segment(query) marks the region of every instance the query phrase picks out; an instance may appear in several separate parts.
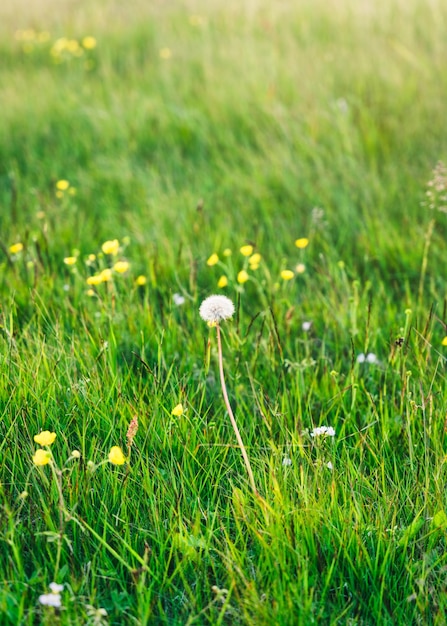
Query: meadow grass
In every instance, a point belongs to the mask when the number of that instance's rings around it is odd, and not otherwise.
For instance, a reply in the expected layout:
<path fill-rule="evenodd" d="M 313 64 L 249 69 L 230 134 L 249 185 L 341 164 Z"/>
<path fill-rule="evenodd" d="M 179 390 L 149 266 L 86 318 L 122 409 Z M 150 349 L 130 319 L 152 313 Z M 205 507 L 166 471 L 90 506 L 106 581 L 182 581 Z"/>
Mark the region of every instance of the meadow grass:
<path fill-rule="evenodd" d="M 3 0 L 0 9 L 0 331 L 0 555 L 2 624 L 77 624 L 442 625 L 446 623 L 446 382 L 445 213 L 427 206 L 427 186 L 437 161 L 446 160 L 447 8 L 443 0 L 233 2 L 159 2 L 95 0 L 77 6 L 52 0 Z M 211 293 L 223 293 L 235 301 L 235 317 L 221 326 L 227 389 L 262 499 L 254 497 L 223 401 L 219 381 L 216 335 L 199 317 L 200 302 Z M 50 464 L 35 465 L 36 434 L 47 430 L 56 433 Z M 52 581 L 64 585 L 59 609 L 39 603 Z M 107 459 L 112 446 L 120 446 L 127 461 L 117 466 Z M 334 427 L 335 436 L 311 436 L 314 427 Z M 257 263 L 239 251 L 248 245 L 263 258 Z M 136 416 L 139 427 L 130 445 L 127 429 Z"/>

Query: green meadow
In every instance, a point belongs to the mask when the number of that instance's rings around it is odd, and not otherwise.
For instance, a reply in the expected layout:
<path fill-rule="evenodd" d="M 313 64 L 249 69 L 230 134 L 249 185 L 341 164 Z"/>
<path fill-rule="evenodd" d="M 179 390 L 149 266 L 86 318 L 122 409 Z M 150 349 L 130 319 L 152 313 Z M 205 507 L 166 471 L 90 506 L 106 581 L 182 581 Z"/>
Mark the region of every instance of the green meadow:
<path fill-rule="evenodd" d="M 130 1 L 2 0 L 0 10 L 0 616 L 1 625 L 75 625 L 444 626 L 447 622 L 447 387 L 446 382 L 447 326 L 446 272 L 447 247 L 447 4 L 442 0 L 214 0 Z M 198 315 L 201 303 L 209 295 L 224 295 L 234 303 L 234 316 L 219 323 L 228 396 L 253 473 L 253 486 L 222 395 L 216 328 Z"/>

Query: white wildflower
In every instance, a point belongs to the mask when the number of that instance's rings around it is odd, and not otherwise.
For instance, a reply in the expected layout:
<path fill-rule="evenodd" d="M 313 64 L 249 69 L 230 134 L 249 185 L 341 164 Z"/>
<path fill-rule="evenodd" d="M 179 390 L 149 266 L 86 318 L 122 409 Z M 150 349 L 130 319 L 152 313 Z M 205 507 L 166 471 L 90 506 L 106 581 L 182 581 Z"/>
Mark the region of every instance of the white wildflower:
<path fill-rule="evenodd" d="M 173 301 L 176 306 L 180 306 L 184 304 L 185 302 L 185 297 L 180 294 L 176 293 L 174 293 L 173 296 Z"/>
<path fill-rule="evenodd" d="M 365 355 L 364 353 L 360 353 L 357 357 L 356 360 L 357 363 L 364 363 L 366 359 Z"/>
<path fill-rule="evenodd" d="M 54 582 L 51 582 L 49 586 L 50 589 L 53 594 L 58 594 L 62 592 L 64 588 L 64 585 L 62 584 L 58 584 Z"/>
<path fill-rule="evenodd" d="M 40 603 L 41 604 L 45 606 L 50 606 L 54 607 L 59 608 L 62 606 L 61 601 L 61 597 L 59 594 L 55 593 L 50 593 L 48 594 L 44 594 L 40 595 L 38 599 Z"/>
<path fill-rule="evenodd" d="M 200 306 L 199 313 L 202 319 L 210 324 L 216 324 L 223 320 L 230 318 L 234 314 L 235 308 L 233 302 L 228 297 L 221 295 L 212 295 L 205 299 Z"/>
<path fill-rule="evenodd" d="M 282 463 L 283 466 L 291 466 L 292 464 L 292 460 L 288 457 L 284 457 Z"/>
<path fill-rule="evenodd" d="M 333 427 L 324 426 L 320 426 L 313 429 L 310 434 L 311 437 L 317 437 L 321 436 L 328 437 L 334 437 L 335 435 L 335 431 Z"/>
<path fill-rule="evenodd" d="M 373 353 L 368 353 L 366 357 L 366 362 L 370 363 L 371 364 L 376 364 L 378 363 L 378 359 L 376 355 Z"/>
<path fill-rule="evenodd" d="M 304 332 L 308 332 L 310 329 L 312 325 L 312 322 L 310 321 L 306 321 L 302 323 L 302 329 Z"/>
<path fill-rule="evenodd" d="M 332 471 L 333 469 L 333 465 L 331 461 L 329 461 L 328 463 L 327 461 L 326 467 L 330 470 Z"/>

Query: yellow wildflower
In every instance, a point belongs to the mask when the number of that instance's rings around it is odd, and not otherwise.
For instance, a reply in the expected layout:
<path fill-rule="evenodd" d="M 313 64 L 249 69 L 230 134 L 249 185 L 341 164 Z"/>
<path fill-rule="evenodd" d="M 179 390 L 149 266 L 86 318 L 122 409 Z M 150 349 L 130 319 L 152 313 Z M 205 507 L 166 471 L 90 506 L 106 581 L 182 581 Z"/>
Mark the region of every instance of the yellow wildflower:
<path fill-rule="evenodd" d="M 102 283 L 103 281 L 101 274 L 97 274 L 95 275 L 89 276 L 86 281 L 88 285 L 98 285 Z"/>
<path fill-rule="evenodd" d="M 208 266 L 213 266 L 217 264 L 219 260 L 218 254 L 214 253 L 208 258 L 207 263 Z"/>
<path fill-rule="evenodd" d="M 291 280 L 294 276 L 294 272 L 290 270 L 286 269 L 286 270 L 281 271 L 281 278 L 286 281 L 287 281 Z"/>
<path fill-rule="evenodd" d="M 228 284 L 228 278 L 224 275 L 222 275 L 219 279 L 217 285 L 219 288 L 223 288 L 227 286 Z"/>
<path fill-rule="evenodd" d="M 237 277 L 237 281 L 241 284 L 242 284 L 248 281 L 249 277 L 248 273 L 244 270 L 242 270 L 238 273 Z"/>
<path fill-rule="evenodd" d="M 232 255 L 232 252 L 230 248 L 226 248 L 225 250 L 224 248 L 223 255 L 224 257 L 228 257 Z"/>
<path fill-rule="evenodd" d="M 86 295 L 90 297 L 92 297 L 96 295 L 94 290 L 93 289 L 89 289 L 86 291 Z"/>
<path fill-rule="evenodd" d="M 249 257 L 249 264 L 259 266 L 260 262 L 262 258 L 261 254 L 257 253 L 256 253 Z"/>
<path fill-rule="evenodd" d="M 99 276 L 101 277 L 101 282 L 107 282 L 111 280 L 112 278 L 112 270 L 108 268 L 102 271 Z"/>
<path fill-rule="evenodd" d="M 125 261 L 118 261 L 118 262 L 114 264 L 113 269 L 115 272 L 122 274 L 128 271 L 128 270 L 130 266 L 129 262 Z"/>
<path fill-rule="evenodd" d="M 68 256 L 70 257 L 65 257 L 63 260 L 65 264 L 70 266 L 75 264 L 77 261 L 77 257 L 73 256 Z"/>
<path fill-rule="evenodd" d="M 165 60 L 170 59 L 172 56 L 172 52 L 170 49 L 170 48 L 165 47 L 161 49 L 160 48 L 159 54 L 160 58 L 164 59 Z"/>
<path fill-rule="evenodd" d="M 300 238 L 295 241 L 296 248 L 297 247 L 302 249 L 305 248 L 309 243 L 309 242 L 308 238 Z"/>
<path fill-rule="evenodd" d="M 110 450 L 108 457 L 108 459 L 112 464 L 117 465 L 123 465 L 126 461 L 126 459 L 121 448 L 118 446 L 113 446 Z"/>
<path fill-rule="evenodd" d="M 145 285 L 147 283 L 147 279 L 146 276 L 142 275 L 140 275 L 136 278 L 135 283 L 136 285 L 141 286 Z"/>
<path fill-rule="evenodd" d="M 115 255 L 118 253 L 119 249 L 119 241 L 116 239 L 112 240 L 109 240 L 103 243 L 102 246 L 102 250 L 104 254 L 111 255 Z"/>
<path fill-rule="evenodd" d="M 51 461 L 51 454 L 49 451 L 42 449 L 38 449 L 32 458 L 33 462 L 36 466 L 43 466 L 47 464 Z"/>
<path fill-rule="evenodd" d="M 90 50 L 94 49 L 96 47 L 97 43 L 95 37 L 91 36 L 85 36 L 82 40 L 82 45 L 85 49 Z"/>
<path fill-rule="evenodd" d="M 252 255 L 253 253 L 253 246 L 251 245 L 245 245 L 240 248 L 240 250 L 241 254 L 246 257 L 248 257 Z"/>
<path fill-rule="evenodd" d="M 64 179 L 60 179 L 62 180 L 57 181 L 56 185 L 56 189 L 60 191 L 66 191 L 69 187 L 69 181 Z"/>
<path fill-rule="evenodd" d="M 22 251 L 24 246 L 22 246 L 24 245 L 20 242 L 14 244 L 9 247 L 9 252 L 12 254 L 17 254 Z"/>
<path fill-rule="evenodd" d="M 54 442 L 56 438 L 56 433 L 48 431 L 43 431 L 37 435 L 34 436 L 34 441 L 40 445 L 43 446 L 48 446 L 54 443 Z"/>
<path fill-rule="evenodd" d="M 443 346 L 447 346 L 447 336 L 445 337 L 444 337 L 441 343 Z"/>
<path fill-rule="evenodd" d="M 171 412 L 171 415 L 178 417 L 182 415 L 184 413 L 184 409 L 182 404 L 180 403 L 176 405 Z"/>

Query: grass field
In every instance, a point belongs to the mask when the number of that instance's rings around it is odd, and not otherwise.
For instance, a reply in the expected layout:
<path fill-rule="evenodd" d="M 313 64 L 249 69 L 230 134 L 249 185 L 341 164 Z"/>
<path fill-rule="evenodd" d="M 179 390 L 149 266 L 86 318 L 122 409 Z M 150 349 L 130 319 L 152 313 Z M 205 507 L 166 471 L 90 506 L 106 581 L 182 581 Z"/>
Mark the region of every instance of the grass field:
<path fill-rule="evenodd" d="M 447 146 L 447 4 L 442 0 L 127 1 L 2 0 L 0 10 L 0 602 L 1 624 L 120 625 L 124 624 L 306 626 L 446 625 L 447 621 L 447 389 L 446 385 L 447 305 L 445 284 L 447 219 Z M 200 302 L 213 293 L 228 296 L 235 305 L 235 316 L 221 324 L 224 367 L 229 396 L 259 492 L 254 494 L 221 392 L 216 331 L 199 317 Z"/>

